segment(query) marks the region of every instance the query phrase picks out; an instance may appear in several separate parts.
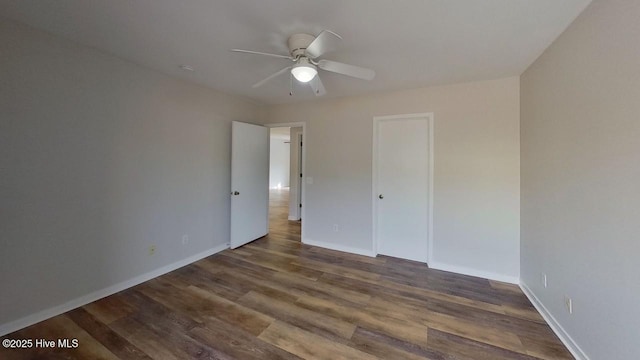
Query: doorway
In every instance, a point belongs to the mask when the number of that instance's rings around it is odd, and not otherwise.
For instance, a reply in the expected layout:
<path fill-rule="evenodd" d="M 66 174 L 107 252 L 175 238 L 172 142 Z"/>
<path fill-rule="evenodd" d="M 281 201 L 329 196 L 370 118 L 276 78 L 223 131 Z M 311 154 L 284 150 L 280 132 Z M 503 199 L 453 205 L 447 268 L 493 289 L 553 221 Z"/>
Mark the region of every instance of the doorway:
<path fill-rule="evenodd" d="M 269 235 L 291 240 L 300 241 L 302 237 L 303 189 L 302 172 L 304 161 L 304 148 L 302 140 L 304 128 L 302 124 L 295 123 L 289 124 L 265 125 L 270 128 L 269 200 Z"/>
<path fill-rule="evenodd" d="M 377 253 L 427 263 L 432 255 L 431 243 L 433 224 L 433 114 L 412 114 L 395 116 L 375 117 L 373 127 L 373 224 L 374 244 Z"/>

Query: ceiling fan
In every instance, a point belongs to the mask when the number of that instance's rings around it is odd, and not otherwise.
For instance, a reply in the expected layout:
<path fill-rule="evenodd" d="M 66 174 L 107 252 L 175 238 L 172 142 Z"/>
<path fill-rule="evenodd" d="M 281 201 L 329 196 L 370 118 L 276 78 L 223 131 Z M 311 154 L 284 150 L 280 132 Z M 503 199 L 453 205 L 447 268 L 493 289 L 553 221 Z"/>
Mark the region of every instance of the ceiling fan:
<path fill-rule="evenodd" d="M 289 55 L 284 55 L 239 49 L 232 49 L 233 52 L 246 53 L 273 57 L 287 59 L 294 62 L 295 64 L 282 69 L 260 81 L 252 86 L 254 88 L 261 86 L 272 79 L 285 73 L 289 72 L 291 77 L 302 83 L 308 83 L 312 88 L 316 96 L 324 95 L 326 91 L 319 77 L 318 70 L 319 69 L 365 80 L 372 80 L 375 76 L 375 72 L 370 69 L 325 59 L 318 59 L 324 54 L 337 48 L 342 37 L 332 31 L 324 30 L 317 36 L 306 34 L 295 34 L 289 37 L 288 41 Z M 292 79 L 290 82 L 290 95 L 293 95 L 292 88 Z"/>

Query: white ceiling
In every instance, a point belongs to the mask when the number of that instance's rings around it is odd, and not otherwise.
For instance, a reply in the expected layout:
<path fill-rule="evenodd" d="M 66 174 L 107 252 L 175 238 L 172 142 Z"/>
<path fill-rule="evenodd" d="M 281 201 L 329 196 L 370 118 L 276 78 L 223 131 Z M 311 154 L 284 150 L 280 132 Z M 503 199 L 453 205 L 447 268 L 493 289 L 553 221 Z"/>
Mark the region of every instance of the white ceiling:
<path fill-rule="evenodd" d="M 372 68 L 377 72 L 376 78 L 369 82 L 321 71 L 321 77 L 327 90 L 325 97 L 336 97 L 460 82 L 493 79 L 521 74 L 592 0 L 585 0 L 273 0 L 0 0 L 1 15 L 105 51 L 148 67 L 231 94 L 241 95 L 262 103 L 287 103 L 315 98 L 310 88 L 302 87 L 289 97 L 289 76 L 282 76 L 258 89 L 252 89 L 251 85 L 291 63 L 287 60 L 233 53 L 228 49 L 239 48 L 287 54 L 286 39 L 293 33 L 303 32 L 317 35 L 322 29 L 329 29 L 343 36 L 342 47 L 324 58 Z M 188 72 L 178 69 L 180 64 L 191 65 L 196 71 Z"/>

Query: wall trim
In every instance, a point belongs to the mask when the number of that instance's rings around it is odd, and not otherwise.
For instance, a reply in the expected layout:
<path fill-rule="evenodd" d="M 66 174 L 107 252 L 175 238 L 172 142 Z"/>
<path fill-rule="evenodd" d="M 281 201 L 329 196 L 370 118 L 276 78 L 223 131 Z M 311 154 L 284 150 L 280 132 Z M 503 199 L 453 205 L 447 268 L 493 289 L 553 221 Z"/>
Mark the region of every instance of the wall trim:
<path fill-rule="evenodd" d="M 295 216 L 288 216 L 288 220 L 291 221 L 297 221 L 301 219 Z"/>
<path fill-rule="evenodd" d="M 222 244 L 186 258 L 124 281 L 90 293 L 71 300 L 60 305 L 55 306 L 7 323 L 0 325 L 0 337 L 5 335 L 72 310 L 142 283 L 162 275 L 229 248 L 229 244 Z"/>
<path fill-rule="evenodd" d="M 557 336 L 577 360 L 591 360 L 586 354 L 565 330 L 534 293 L 522 280 L 519 285 L 523 292 L 538 311 Z"/>
<path fill-rule="evenodd" d="M 520 281 L 519 277 L 491 272 L 465 267 L 443 263 L 435 261 L 428 262 L 429 268 L 439 270 L 451 272 L 466 275 L 484 278 L 492 280 L 504 282 L 512 284 L 519 285 Z"/>
<path fill-rule="evenodd" d="M 333 243 L 318 241 L 307 239 L 303 239 L 302 243 L 309 245 L 338 251 L 360 255 L 371 257 L 376 257 L 374 250 L 355 248 L 351 247 Z"/>

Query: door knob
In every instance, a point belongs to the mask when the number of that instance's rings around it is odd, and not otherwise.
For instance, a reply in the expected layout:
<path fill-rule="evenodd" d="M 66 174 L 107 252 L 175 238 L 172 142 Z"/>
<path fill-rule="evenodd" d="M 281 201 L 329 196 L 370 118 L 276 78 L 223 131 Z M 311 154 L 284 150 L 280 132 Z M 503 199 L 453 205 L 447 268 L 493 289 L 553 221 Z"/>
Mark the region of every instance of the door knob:
<path fill-rule="evenodd" d="M 377 197 L 379 197 L 379 199 L 383 199 L 385 197 L 381 194 Z"/>
<path fill-rule="evenodd" d="M 238 195 L 241 193 L 237 191 L 235 191 L 231 193 L 233 194 L 231 195 Z"/>

